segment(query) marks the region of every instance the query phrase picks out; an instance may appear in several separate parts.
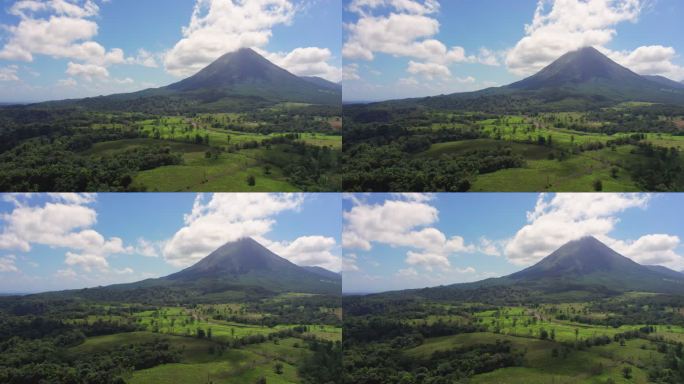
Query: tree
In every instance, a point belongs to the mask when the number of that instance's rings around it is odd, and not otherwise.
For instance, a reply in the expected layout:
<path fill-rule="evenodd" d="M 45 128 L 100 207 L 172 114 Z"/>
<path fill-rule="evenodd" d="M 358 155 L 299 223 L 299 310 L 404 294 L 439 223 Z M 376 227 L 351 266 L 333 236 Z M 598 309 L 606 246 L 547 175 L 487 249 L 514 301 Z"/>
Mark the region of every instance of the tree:
<path fill-rule="evenodd" d="M 256 384 L 265 384 L 267 383 L 265 378 L 262 376 L 263 377 L 259 377 L 256 381 Z"/>
<path fill-rule="evenodd" d="M 247 178 L 247 182 L 249 186 L 255 186 L 256 182 L 255 177 L 252 175 L 251 175 Z"/>
<path fill-rule="evenodd" d="M 541 328 L 540 331 L 540 339 L 545 340 L 548 338 L 548 333 L 545 329 Z"/>
<path fill-rule="evenodd" d="M 629 379 L 632 377 L 632 368 L 627 366 L 622 369 L 622 373 L 624 378 Z"/>
<path fill-rule="evenodd" d="M 283 372 L 283 365 L 281 362 L 277 362 L 274 367 L 274 372 L 279 375 L 281 375 Z"/>
<path fill-rule="evenodd" d="M 603 188 L 601 180 L 598 179 L 593 182 L 593 186 L 594 190 L 598 192 L 602 191 Z"/>
<path fill-rule="evenodd" d="M 617 178 L 619 170 L 617 167 L 612 167 L 610 171 L 611 177 L 613 178 Z"/>
<path fill-rule="evenodd" d="M 207 331 L 207 338 L 211 339 L 212 337 L 212 330 L 210 326 Z"/>
<path fill-rule="evenodd" d="M 552 328 L 550 334 L 550 338 L 551 340 L 555 340 L 555 329 Z"/>

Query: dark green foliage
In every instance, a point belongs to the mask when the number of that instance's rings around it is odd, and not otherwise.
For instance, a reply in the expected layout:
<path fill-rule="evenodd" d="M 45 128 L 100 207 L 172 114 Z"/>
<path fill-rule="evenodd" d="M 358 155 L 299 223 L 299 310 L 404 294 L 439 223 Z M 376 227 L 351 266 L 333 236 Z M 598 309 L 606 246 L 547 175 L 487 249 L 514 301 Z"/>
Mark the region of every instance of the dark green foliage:
<path fill-rule="evenodd" d="M 0 339 L 0 382 L 11 384 L 46 382 L 84 384 L 123 384 L 121 376 L 129 370 L 150 368 L 160 364 L 175 362 L 179 360 L 179 352 L 162 340 L 147 343 L 123 345 L 112 351 L 105 353 L 90 354 L 84 357 L 67 357 L 63 349 L 67 347 L 79 344 L 85 340 L 84 334 L 102 334 L 102 326 L 83 326 L 80 331 L 78 326 L 64 324 L 57 320 L 38 317 L 31 319 L 9 318 L 2 316 L 0 324 L 0 330 L 16 333 L 8 337 L 6 332 Z M 116 328 L 112 323 L 109 332 L 126 332 L 126 329 Z"/>
<path fill-rule="evenodd" d="M 131 138 L 137 137 L 137 133 L 130 131 L 118 131 L 78 129 L 59 130 L 47 137 L 41 137 L 28 140 L 17 146 L 0 154 L 0 190 L 11 191 L 123 191 L 130 190 L 131 175 L 139 171 L 166 165 L 180 164 L 182 160 L 179 154 L 172 153 L 170 148 L 162 145 L 130 149 L 123 152 L 107 156 L 85 156 L 78 154 L 97 142 Z"/>

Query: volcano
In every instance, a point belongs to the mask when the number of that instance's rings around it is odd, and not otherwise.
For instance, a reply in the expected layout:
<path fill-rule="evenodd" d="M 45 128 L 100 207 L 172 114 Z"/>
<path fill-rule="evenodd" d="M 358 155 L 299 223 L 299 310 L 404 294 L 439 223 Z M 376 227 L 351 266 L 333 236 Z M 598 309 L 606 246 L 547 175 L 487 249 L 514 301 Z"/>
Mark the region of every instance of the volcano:
<path fill-rule="evenodd" d="M 269 297 L 288 292 L 327 295 L 341 295 L 341 275 L 320 267 L 299 266 L 277 255 L 253 239 L 249 237 L 226 243 L 194 264 L 180 271 L 164 277 L 143 280 L 138 282 L 83 289 L 44 293 L 39 295 L 49 297 L 158 303 L 171 301 L 178 302 L 222 302 L 239 299 Z"/>

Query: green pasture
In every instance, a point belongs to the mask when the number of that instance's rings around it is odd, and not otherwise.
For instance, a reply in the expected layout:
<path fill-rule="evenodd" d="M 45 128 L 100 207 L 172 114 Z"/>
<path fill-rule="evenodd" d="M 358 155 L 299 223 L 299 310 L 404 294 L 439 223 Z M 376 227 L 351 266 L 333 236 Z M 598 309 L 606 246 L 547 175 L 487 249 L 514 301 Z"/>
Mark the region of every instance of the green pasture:
<path fill-rule="evenodd" d="M 647 383 L 646 368 L 655 361 L 663 358 L 655 349 L 651 342 L 637 339 L 628 341 L 623 347 L 617 343 L 581 350 L 570 349 L 565 357 L 552 357 L 553 348 L 560 350 L 560 344 L 546 340 L 497 334 L 489 332 L 479 332 L 426 339 L 422 345 L 405 351 L 407 357 L 420 359 L 429 358 L 435 351 L 446 350 L 478 344 L 491 344 L 500 341 L 509 341 L 515 350 L 526 351 L 523 366 L 498 369 L 494 371 L 473 376 L 469 381 L 473 383 L 521 384 L 526 383 L 544 384 L 553 383 L 604 383 L 606 379 L 611 378 L 617 383 Z M 626 366 L 632 367 L 632 379 L 628 381 L 622 378 L 621 369 Z M 645 345 L 647 349 L 641 349 Z"/>
<path fill-rule="evenodd" d="M 629 153 L 631 146 L 621 146 L 614 151 L 608 148 L 596 151 L 589 151 L 574 155 L 564 161 L 554 160 L 527 160 L 526 167 L 500 170 L 492 173 L 479 175 L 473 184 L 471 191 L 500 191 L 511 192 L 534 191 L 566 191 L 587 192 L 594 191 L 594 180 L 600 180 L 602 184 L 602 190 L 608 192 L 613 191 L 630 192 L 639 190 L 627 172 L 622 166 L 629 156 L 635 156 Z M 612 177 L 611 170 L 614 166 L 619 169 L 616 177 Z"/>

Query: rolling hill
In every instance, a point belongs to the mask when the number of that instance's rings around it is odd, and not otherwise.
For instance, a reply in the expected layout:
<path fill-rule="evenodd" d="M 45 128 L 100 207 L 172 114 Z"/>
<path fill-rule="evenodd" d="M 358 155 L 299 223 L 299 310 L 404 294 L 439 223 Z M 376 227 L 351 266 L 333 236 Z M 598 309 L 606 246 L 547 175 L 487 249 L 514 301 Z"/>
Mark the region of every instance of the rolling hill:
<path fill-rule="evenodd" d="M 507 276 L 488 279 L 470 283 L 461 283 L 445 286 L 393 292 L 388 292 L 389 295 L 412 295 L 439 299 L 444 298 L 466 297 L 470 300 L 477 297 L 502 295 L 503 290 L 515 291 L 519 294 L 528 295 L 562 295 L 578 293 L 582 295 L 613 295 L 633 291 L 660 293 L 684 293 L 684 274 L 672 270 L 662 266 L 650 266 L 642 265 L 616 252 L 595 238 L 590 236 L 568 242 L 532 266 Z"/>
<path fill-rule="evenodd" d="M 170 302 L 191 302 L 196 301 L 209 302 L 252 297 L 266 297 L 289 292 L 334 295 L 341 295 L 341 275 L 319 267 L 301 267 L 275 254 L 251 238 L 243 238 L 225 244 L 191 266 L 180 271 L 164 277 L 102 287 L 44 293 L 26 296 L 23 298 L 73 298 L 112 301 L 126 301 L 151 303 Z"/>
<path fill-rule="evenodd" d="M 145 111 L 163 108 L 170 108 L 180 111 L 244 110 L 267 106 L 283 102 L 292 102 L 332 106 L 341 106 L 341 85 L 316 77 L 299 77 L 274 64 L 250 48 L 244 48 L 239 50 L 225 54 L 194 75 L 172 84 L 158 88 L 152 88 L 136 92 L 78 99 L 54 101 L 30 105 L 30 107 L 76 107 L 95 110 L 106 110 Z"/>

